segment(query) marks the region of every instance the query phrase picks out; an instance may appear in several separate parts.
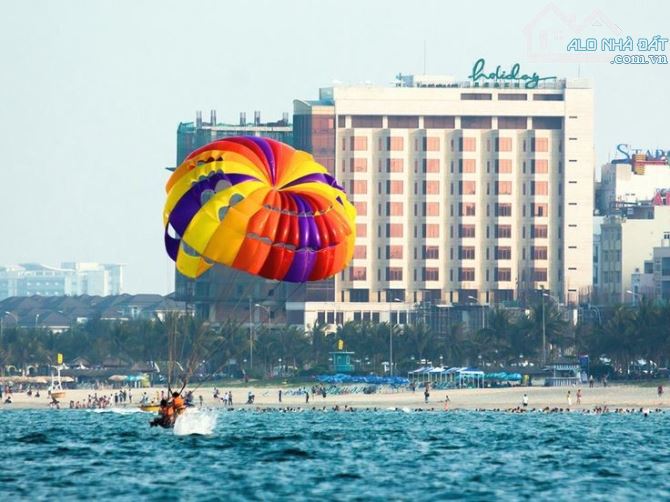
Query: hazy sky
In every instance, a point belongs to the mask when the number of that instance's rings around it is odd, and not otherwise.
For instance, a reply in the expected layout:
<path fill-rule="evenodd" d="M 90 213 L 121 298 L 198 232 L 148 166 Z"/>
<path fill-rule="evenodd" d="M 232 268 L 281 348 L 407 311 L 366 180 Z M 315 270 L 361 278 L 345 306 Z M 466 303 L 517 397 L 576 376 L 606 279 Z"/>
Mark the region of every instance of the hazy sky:
<path fill-rule="evenodd" d="M 670 1 L 555 2 L 564 17 L 550 14 L 534 21 L 536 15 L 552 4 L 539 1 L 300 1 L 31 1 L 1 0 L 0 9 L 0 265 L 34 261 L 57 266 L 62 261 L 125 262 L 127 292 L 172 292 L 173 268 L 163 249 L 161 216 L 167 172 L 162 168 L 175 164 L 177 123 L 192 120 L 199 108 L 207 118 L 211 108 L 217 109 L 219 121 L 237 121 L 239 111 L 262 110 L 262 119 L 279 119 L 283 111 L 292 112 L 293 98 L 315 99 L 318 89 L 335 81 L 389 83 L 397 73 L 423 72 L 423 43 L 427 46 L 427 74 L 450 74 L 464 81 L 477 57 L 485 57 L 491 66 L 521 63 L 523 69 L 549 75 L 591 77 L 595 87 L 595 144 L 598 164 L 605 162 L 617 143 L 669 148 L 668 65 L 614 65 L 607 62 L 587 62 L 587 55 L 571 55 L 567 62 L 552 55 L 531 58 L 526 29 L 530 22 L 531 33 L 548 29 L 564 38 L 579 30 L 584 37 L 594 30 L 599 37 L 615 24 L 624 36 L 669 36 Z M 592 27 L 579 24 L 597 8 L 608 22 Z"/>

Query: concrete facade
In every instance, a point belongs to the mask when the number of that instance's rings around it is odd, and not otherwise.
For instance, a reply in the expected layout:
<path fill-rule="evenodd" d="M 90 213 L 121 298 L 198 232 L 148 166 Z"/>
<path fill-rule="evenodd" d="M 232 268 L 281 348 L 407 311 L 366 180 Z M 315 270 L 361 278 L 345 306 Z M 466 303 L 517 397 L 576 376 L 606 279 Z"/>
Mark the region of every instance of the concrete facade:
<path fill-rule="evenodd" d="M 335 131 L 334 172 L 357 208 L 357 243 L 353 264 L 335 279 L 334 299 L 339 302 L 469 303 L 493 304 L 517 300 L 527 291 L 547 289 L 566 303 L 576 303 L 591 291 L 593 275 L 593 219 L 594 166 L 593 149 L 593 92 L 585 81 L 559 81 L 533 90 L 516 87 L 473 87 L 471 83 L 438 82 L 429 87 L 337 86 L 320 90 L 319 101 L 295 101 L 294 115 L 317 115 L 333 121 Z"/>

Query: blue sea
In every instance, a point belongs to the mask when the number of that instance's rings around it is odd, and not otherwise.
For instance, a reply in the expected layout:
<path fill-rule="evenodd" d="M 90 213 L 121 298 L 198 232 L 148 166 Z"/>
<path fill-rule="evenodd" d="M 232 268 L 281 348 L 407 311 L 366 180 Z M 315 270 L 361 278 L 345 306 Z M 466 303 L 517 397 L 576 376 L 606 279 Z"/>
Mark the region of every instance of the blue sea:
<path fill-rule="evenodd" d="M 264 413 L 247 411 L 219 412 L 213 434 L 177 436 L 172 431 L 148 427 L 149 414 L 99 413 L 81 410 L 14 410 L 0 412 L 0 500 L 80 499 L 117 500 L 439 500 L 446 499 L 491 500 L 548 499 L 657 500 L 670 498 L 670 451 L 668 444 L 669 412 L 649 415 L 516 414 L 480 412 L 343 412 Z"/>

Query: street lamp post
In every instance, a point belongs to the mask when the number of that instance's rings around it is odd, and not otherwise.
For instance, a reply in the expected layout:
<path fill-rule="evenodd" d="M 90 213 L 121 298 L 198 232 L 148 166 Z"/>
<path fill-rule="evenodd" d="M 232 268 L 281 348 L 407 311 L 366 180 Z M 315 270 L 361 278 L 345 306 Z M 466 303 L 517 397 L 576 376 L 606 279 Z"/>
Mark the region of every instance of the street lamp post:
<path fill-rule="evenodd" d="M 389 376 L 393 376 L 393 336 L 392 338 L 394 325 L 392 321 L 391 316 L 392 304 L 389 304 Z M 393 298 L 393 302 L 401 302 L 401 300 L 397 298 Z M 399 324 L 399 312 L 398 310 L 397 320 Z"/>
<path fill-rule="evenodd" d="M 626 293 L 631 295 L 633 298 L 633 304 L 636 304 L 635 301 L 636 298 L 643 298 L 643 295 L 634 292 L 630 290 L 626 290 Z"/>
<path fill-rule="evenodd" d="M 252 307 L 252 299 L 253 298 L 249 297 L 249 347 L 250 355 L 249 359 L 250 363 L 249 367 L 250 371 L 253 367 L 253 331 L 254 327 Z"/>
<path fill-rule="evenodd" d="M 1 317 L 0 315 L 0 355 L 2 350 L 3 337 L 4 323 L 4 317 L 8 315 L 13 317 L 15 321 L 17 328 L 19 319 L 17 315 L 9 311 L 5 311 Z M 0 375 L 4 376 L 4 368 L 5 370 L 4 357 L 0 364 Z"/>
<path fill-rule="evenodd" d="M 271 313 L 270 309 L 266 306 L 257 303 L 253 305 L 255 310 L 255 308 L 260 308 L 265 309 L 268 315 L 268 328 L 271 332 Z M 250 344 L 250 368 L 252 367 L 253 363 L 253 339 L 251 339 Z M 251 311 L 251 301 L 250 303 L 250 313 Z M 254 325 L 253 321 L 252 320 L 252 325 Z"/>

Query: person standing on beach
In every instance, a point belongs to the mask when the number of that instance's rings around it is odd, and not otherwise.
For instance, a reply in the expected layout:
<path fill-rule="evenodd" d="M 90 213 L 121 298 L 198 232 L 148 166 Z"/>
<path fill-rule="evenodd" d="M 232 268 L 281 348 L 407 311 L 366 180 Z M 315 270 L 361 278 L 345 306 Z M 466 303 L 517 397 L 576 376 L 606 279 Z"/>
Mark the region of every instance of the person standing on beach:
<path fill-rule="evenodd" d="M 430 384 L 428 383 L 425 384 L 424 397 L 424 402 L 427 404 L 430 396 Z"/>
<path fill-rule="evenodd" d="M 524 393 L 522 400 L 522 404 L 524 408 L 527 408 L 528 404 L 528 397 L 526 393 Z"/>
<path fill-rule="evenodd" d="M 307 390 L 305 390 L 305 402 L 308 403 L 309 403 L 309 391 Z"/>
<path fill-rule="evenodd" d="M 581 389 L 578 389 L 577 392 L 576 397 L 577 399 L 576 404 L 581 404 L 581 401 L 582 393 Z"/>
<path fill-rule="evenodd" d="M 664 391 L 662 384 L 660 384 L 659 386 L 658 384 L 657 391 L 658 397 L 659 399 L 663 397 L 662 396 Z"/>
<path fill-rule="evenodd" d="M 278 391 L 278 402 L 281 403 L 282 403 L 282 391 L 280 388 Z"/>
<path fill-rule="evenodd" d="M 566 399 L 567 397 L 567 404 L 568 408 L 571 407 L 572 402 L 571 391 L 568 391 L 567 394 Z"/>
<path fill-rule="evenodd" d="M 448 395 L 446 395 L 445 398 L 444 411 L 448 411 L 448 407 L 450 400 Z"/>

